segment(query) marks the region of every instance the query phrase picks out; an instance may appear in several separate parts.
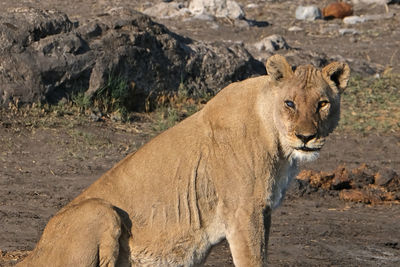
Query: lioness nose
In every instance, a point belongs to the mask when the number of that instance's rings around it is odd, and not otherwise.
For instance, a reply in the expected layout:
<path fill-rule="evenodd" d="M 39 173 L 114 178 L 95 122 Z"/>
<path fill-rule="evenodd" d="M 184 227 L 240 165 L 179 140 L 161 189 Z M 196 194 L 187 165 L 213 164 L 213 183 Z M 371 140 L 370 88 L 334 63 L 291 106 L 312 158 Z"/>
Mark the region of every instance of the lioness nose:
<path fill-rule="evenodd" d="M 298 138 L 305 144 L 309 141 L 315 138 L 316 136 L 316 134 L 308 135 L 296 134 L 297 139 Z"/>

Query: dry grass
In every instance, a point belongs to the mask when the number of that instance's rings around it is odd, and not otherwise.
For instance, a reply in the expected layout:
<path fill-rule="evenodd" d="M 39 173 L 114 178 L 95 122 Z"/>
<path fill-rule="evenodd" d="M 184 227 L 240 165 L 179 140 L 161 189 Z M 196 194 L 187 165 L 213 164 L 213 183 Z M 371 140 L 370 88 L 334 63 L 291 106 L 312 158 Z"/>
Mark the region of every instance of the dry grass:
<path fill-rule="evenodd" d="M 388 74 L 379 78 L 354 76 L 350 80 L 349 85 L 342 98 L 342 115 L 338 130 L 342 131 L 362 133 L 400 133 L 400 75 Z M 76 132 L 75 128 L 93 123 L 93 111 L 97 107 L 91 107 L 84 95 L 74 97 L 69 101 L 57 105 L 35 104 L 22 106 L 17 102 L 11 103 L 7 109 L 0 109 L 0 125 L 4 127 L 12 127 L 16 132 L 20 126 L 33 131 L 38 128 L 53 129 L 62 129 L 73 137 L 81 144 L 86 143 L 91 146 L 100 145 L 93 140 L 97 139 L 90 134 Z M 167 129 L 201 109 L 212 96 L 204 92 L 189 96 L 184 88 L 180 88 L 176 93 L 162 93 L 157 96 L 152 104 L 154 107 L 152 112 L 146 113 L 128 113 L 123 120 L 114 121 L 115 113 L 101 114 L 99 118 L 109 126 L 114 127 L 119 130 L 137 133 L 141 131 L 137 126 L 137 117 L 141 122 L 145 121 L 151 125 L 145 133 L 154 135 Z"/>
<path fill-rule="evenodd" d="M 376 133 L 398 133 L 400 130 L 400 75 L 388 74 L 378 78 L 373 77 L 365 78 L 357 76 L 352 77 L 349 84 L 342 99 L 342 113 L 339 130 L 367 133 L 375 132 Z"/>
<path fill-rule="evenodd" d="M 153 124 L 153 129 L 157 132 L 161 132 L 173 126 L 179 122 L 193 114 L 199 110 L 212 98 L 211 94 L 204 92 L 197 92 L 197 94 L 191 95 L 189 96 L 186 90 L 182 87 L 175 93 L 167 93 L 161 94 L 156 98 L 155 103 L 155 109 L 152 114 Z"/>

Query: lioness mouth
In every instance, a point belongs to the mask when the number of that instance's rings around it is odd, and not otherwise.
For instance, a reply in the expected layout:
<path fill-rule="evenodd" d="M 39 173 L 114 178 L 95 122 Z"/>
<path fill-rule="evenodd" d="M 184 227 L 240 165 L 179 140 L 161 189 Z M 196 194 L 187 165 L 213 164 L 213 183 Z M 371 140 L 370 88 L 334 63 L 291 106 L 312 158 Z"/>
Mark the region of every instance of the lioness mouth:
<path fill-rule="evenodd" d="M 307 152 L 318 151 L 321 149 L 319 148 L 312 148 L 304 146 L 302 147 L 296 148 L 296 150 L 299 150 Z"/>

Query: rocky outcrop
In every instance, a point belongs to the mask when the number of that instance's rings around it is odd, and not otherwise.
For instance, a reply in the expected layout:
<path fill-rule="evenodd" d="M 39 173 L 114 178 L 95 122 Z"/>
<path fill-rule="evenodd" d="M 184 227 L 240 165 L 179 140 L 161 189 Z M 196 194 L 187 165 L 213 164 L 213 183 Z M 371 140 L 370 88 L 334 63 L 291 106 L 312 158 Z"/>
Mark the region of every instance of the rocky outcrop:
<path fill-rule="evenodd" d="M 87 95 L 92 95 L 112 79 L 116 77 L 125 81 L 130 87 L 131 109 L 140 109 L 143 105 L 143 99 L 154 93 L 177 90 L 182 84 L 190 93 L 199 90 L 206 90 L 215 92 L 233 81 L 244 79 L 252 75 L 265 73 L 263 64 L 255 60 L 242 45 L 229 45 L 218 43 L 208 43 L 198 42 L 175 34 L 162 25 L 153 22 L 148 16 L 132 10 L 122 8 L 112 9 L 102 14 L 76 22 L 71 22 L 66 15 L 57 11 L 48 11 L 29 8 L 5 10 L 0 17 L 0 105 L 6 105 L 9 101 L 17 99 L 24 103 L 39 101 L 55 102 L 77 91 L 87 90 Z"/>
<path fill-rule="evenodd" d="M 0 103 L 3 104 L 15 97 L 23 101 L 36 101 L 48 93 L 55 82 L 62 83 L 64 77 L 54 77 L 59 73 L 56 73 L 61 61 L 65 62 L 69 60 L 68 55 L 74 56 L 74 51 L 70 50 L 77 46 L 72 43 L 74 39 L 79 42 L 79 38 L 71 36 L 71 32 L 73 28 L 73 23 L 68 19 L 66 15 L 59 12 L 53 11 L 32 10 L 25 8 L 20 8 L 9 10 L 0 15 L 0 84 Z M 69 35 L 70 43 L 66 43 L 59 47 L 60 43 L 56 44 L 61 40 L 54 40 L 53 44 L 45 46 L 43 42 L 45 40 L 55 39 L 62 35 Z M 55 49 L 59 49 L 63 50 L 65 57 L 56 58 L 52 60 L 52 56 L 50 52 Z"/>

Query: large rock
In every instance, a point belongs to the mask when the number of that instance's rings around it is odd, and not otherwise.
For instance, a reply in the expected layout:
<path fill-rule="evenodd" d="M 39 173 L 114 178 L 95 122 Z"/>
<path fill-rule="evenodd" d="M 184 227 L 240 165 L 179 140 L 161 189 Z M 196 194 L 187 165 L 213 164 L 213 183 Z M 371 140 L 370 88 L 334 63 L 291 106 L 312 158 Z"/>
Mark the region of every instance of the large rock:
<path fill-rule="evenodd" d="M 77 90 L 87 90 L 89 96 L 100 89 L 113 77 L 126 81 L 131 87 L 131 108 L 140 109 L 144 101 L 150 94 L 177 89 L 183 85 L 190 92 L 201 90 L 216 91 L 233 81 L 244 79 L 255 74 L 263 74 L 265 71 L 262 63 L 255 60 L 242 45 L 228 45 L 221 43 L 212 44 L 197 42 L 170 32 L 167 28 L 154 22 L 147 16 L 135 11 L 121 8 L 116 8 L 81 22 L 72 23 L 65 14 L 55 11 L 47 11 L 28 8 L 4 11 L 0 17 L 0 105 L 4 105 L 15 98 L 24 103 L 39 101 L 55 102 Z"/>
<path fill-rule="evenodd" d="M 8 10 L 0 15 L 0 93 L 0 104 L 4 104 L 14 97 L 24 101 L 30 102 L 39 100 L 50 91 L 52 86 L 55 82 L 62 83 L 65 77 L 56 77 L 60 73 L 56 70 L 60 67 L 60 62 L 66 62 L 71 60 L 71 56 L 75 58 L 74 53 L 68 45 L 73 45 L 76 49 L 77 45 L 72 43 L 81 41 L 76 35 L 72 37 L 71 33 L 73 25 L 66 15 L 56 11 L 52 11 L 32 10 L 28 8 L 19 8 Z M 41 41 L 53 39 L 62 35 L 68 36 L 69 42 L 65 42 L 62 46 L 55 39 L 52 45 L 48 45 L 46 48 Z M 54 58 L 49 52 L 50 46 L 54 49 L 58 49 L 65 57 Z M 70 72 L 70 70 L 65 69 L 65 72 Z"/>

